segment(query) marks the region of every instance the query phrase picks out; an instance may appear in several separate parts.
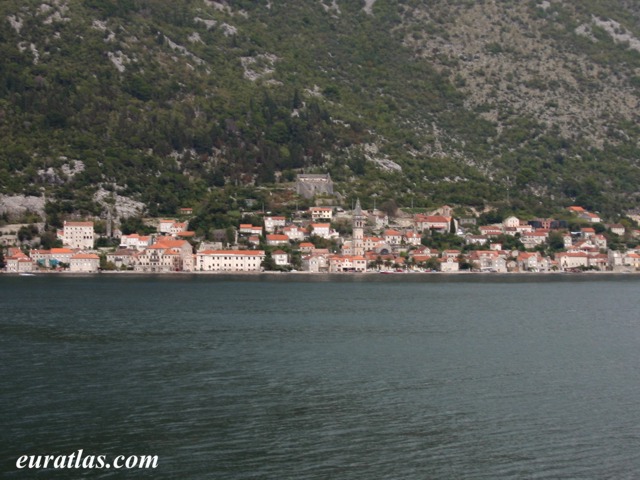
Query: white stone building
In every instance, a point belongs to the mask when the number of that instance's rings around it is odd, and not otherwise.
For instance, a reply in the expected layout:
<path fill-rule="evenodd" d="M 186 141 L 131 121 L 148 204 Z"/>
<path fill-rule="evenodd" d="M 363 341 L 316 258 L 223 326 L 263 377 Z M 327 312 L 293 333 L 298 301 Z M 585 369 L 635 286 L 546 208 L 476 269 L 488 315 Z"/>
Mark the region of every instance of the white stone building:
<path fill-rule="evenodd" d="M 49 261 L 49 265 L 55 267 L 62 263 L 66 264 L 70 264 L 70 259 L 76 252 L 68 248 L 52 248 L 50 251 Z"/>
<path fill-rule="evenodd" d="M 65 221 L 63 225 L 63 229 L 58 231 L 58 236 L 65 246 L 78 249 L 93 249 L 95 237 L 94 230 L 94 222 L 69 222 Z"/>
<path fill-rule="evenodd" d="M 209 272 L 260 272 L 262 262 L 265 257 L 265 252 L 261 250 L 208 250 L 196 253 L 196 271 Z"/>
<path fill-rule="evenodd" d="M 33 271 L 34 267 L 34 261 L 21 251 L 17 248 L 13 248 L 9 250 L 9 256 L 5 258 L 5 271 L 12 273 L 27 273 Z"/>
<path fill-rule="evenodd" d="M 313 221 L 323 220 L 327 220 L 331 221 L 333 217 L 333 209 L 330 207 L 310 207 L 309 210 L 311 217 Z"/>
<path fill-rule="evenodd" d="M 287 266 L 290 264 L 288 254 L 285 252 L 281 250 L 277 250 L 273 252 L 272 253 L 272 257 L 274 261 L 277 266 Z"/>
<path fill-rule="evenodd" d="M 312 255 L 304 256 L 302 259 L 302 267 L 303 271 L 314 273 L 324 272 L 328 270 L 328 266 L 327 255 L 313 254 Z"/>
<path fill-rule="evenodd" d="M 564 253 L 560 253 L 555 256 L 559 264 L 560 270 L 568 270 L 583 267 L 587 267 L 589 263 L 589 259 L 587 253 L 575 252 L 568 252 Z"/>
<path fill-rule="evenodd" d="M 440 271 L 447 273 L 454 273 L 459 271 L 459 263 L 456 258 L 448 257 L 444 257 L 440 259 Z"/>
<path fill-rule="evenodd" d="M 113 252 L 108 253 L 106 257 L 107 261 L 113 263 L 117 268 L 128 267 L 133 267 L 137 259 L 138 251 L 134 249 L 120 249 Z"/>
<path fill-rule="evenodd" d="M 160 237 L 157 242 L 146 249 L 137 256 L 134 265 L 134 270 L 141 272 L 152 273 L 178 271 L 193 271 L 193 255 L 192 248 L 188 241 L 184 240 L 177 240 L 170 237 Z"/>
<path fill-rule="evenodd" d="M 143 236 L 136 234 L 131 234 L 129 235 L 122 235 L 120 241 L 120 246 L 127 249 L 134 249 L 140 251 L 152 245 L 153 241 L 153 236 Z"/>
<path fill-rule="evenodd" d="M 290 241 L 289 237 L 287 235 L 281 234 L 267 234 L 266 237 L 266 241 L 267 245 L 272 246 L 277 246 L 288 245 Z"/>
<path fill-rule="evenodd" d="M 290 241 L 303 241 L 306 236 L 306 230 L 296 225 L 290 225 L 283 228 L 283 234 L 287 236 Z"/>
<path fill-rule="evenodd" d="M 346 272 L 365 272 L 367 268 L 366 259 L 361 256 L 336 255 L 329 258 L 329 272 L 333 273 Z"/>
<path fill-rule="evenodd" d="M 281 216 L 264 216 L 264 225 L 266 233 L 272 233 L 284 227 L 286 223 L 285 217 Z"/>
<path fill-rule="evenodd" d="M 327 239 L 331 238 L 332 234 L 330 224 L 326 223 L 311 223 L 311 234 Z"/>
<path fill-rule="evenodd" d="M 70 265 L 69 269 L 71 272 L 75 272 L 94 273 L 98 271 L 100 264 L 100 259 L 98 255 L 89 253 L 80 253 L 73 255 L 70 259 Z"/>

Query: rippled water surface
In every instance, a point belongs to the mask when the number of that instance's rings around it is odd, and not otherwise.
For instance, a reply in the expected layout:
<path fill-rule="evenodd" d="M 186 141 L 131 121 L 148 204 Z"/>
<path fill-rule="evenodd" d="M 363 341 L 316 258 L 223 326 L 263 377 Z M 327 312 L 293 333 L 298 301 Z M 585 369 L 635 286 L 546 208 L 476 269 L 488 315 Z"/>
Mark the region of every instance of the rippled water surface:
<path fill-rule="evenodd" d="M 640 277 L 556 276 L 552 277 L 401 275 L 392 277 L 259 277 L 154 277 L 118 276 L 69 278 L 0 277 L 0 478 L 362 479 L 637 478 L 640 471 Z M 80 450 L 97 455 L 159 455 L 159 466 L 155 471 L 16 471 L 15 460 L 22 454 L 67 454 Z"/>

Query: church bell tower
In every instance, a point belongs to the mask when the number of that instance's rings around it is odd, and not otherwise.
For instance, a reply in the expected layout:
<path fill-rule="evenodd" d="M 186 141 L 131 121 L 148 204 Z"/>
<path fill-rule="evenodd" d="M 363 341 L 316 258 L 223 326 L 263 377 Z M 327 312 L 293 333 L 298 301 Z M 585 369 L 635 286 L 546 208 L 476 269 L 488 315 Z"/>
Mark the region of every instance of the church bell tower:
<path fill-rule="evenodd" d="M 364 224 L 365 220 L 359 199 L 358 198 L 355 208 L 353 212 L 353 254 L 357 256 L 364 256 Z"/>

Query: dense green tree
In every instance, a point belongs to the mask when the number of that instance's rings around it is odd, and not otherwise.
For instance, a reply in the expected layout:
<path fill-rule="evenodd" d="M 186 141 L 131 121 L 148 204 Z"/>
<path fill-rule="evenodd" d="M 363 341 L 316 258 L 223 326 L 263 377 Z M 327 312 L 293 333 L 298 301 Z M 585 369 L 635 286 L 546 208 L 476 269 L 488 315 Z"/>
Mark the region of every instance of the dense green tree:
<path fill-rule="evenodd" d="M 29 225 L 20 227 L 17 233 L 18 240 L 21 242 L 29 241 L 38 235 L 38 229 L 36 225 L 31 224 Z"/>
<path fill-rule="evenodd" d="M 52 248 L 59 248 L 63 246 L 62 240 L 58 239 L 56 233 L 53 231 L 44 231 L 40 236 L 41 248 L 46 250 L 50 250 Z"/>
<path fill-rule="evenodd" d="M 266 251 L 265 253 L 265 257 L 261 264 L 261 267 L 266 271 L 273 271 L 277 269 L 277 266 L 274 259 L 273 258 L 270 251 Z"/>
<path fill-rule="evenodd" d="M 148 235 L 156 232 L 156 228 L 148 225 L 143 221 L 142 217 L 137 216 L 135 217 L 122 217 L 120 220 L 120 229 L 123 234 L 127 235 L 137 233 L 143 235 Z"/>

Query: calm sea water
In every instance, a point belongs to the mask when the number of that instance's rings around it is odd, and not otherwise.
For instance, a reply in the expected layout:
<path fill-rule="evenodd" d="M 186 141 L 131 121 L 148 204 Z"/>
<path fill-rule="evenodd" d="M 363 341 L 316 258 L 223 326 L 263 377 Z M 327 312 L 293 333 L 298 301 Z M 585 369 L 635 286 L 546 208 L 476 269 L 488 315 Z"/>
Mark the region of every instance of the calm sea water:
<path fill-rule="evenodd" d="M 371 277 L 218 277 L 1 277 L 0 287 L 0 478 L 308 479 L 569 479 L 638 478 L 640 474 L 640 277 L 556 276 L 552 277 L 403 275 Z M 22 454 L 68 454 L 83 448 L 85 455 L 159 455 L 159 466 L 155 471 L 16 471 L 15 461 Z"/>

